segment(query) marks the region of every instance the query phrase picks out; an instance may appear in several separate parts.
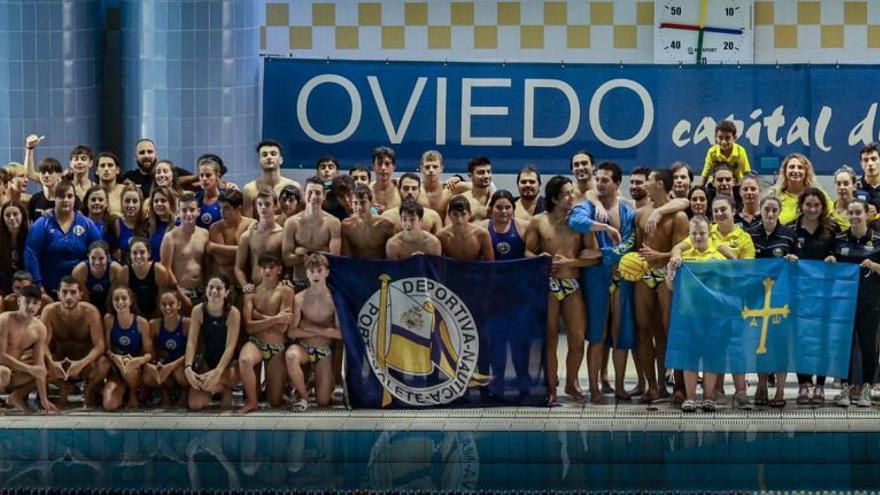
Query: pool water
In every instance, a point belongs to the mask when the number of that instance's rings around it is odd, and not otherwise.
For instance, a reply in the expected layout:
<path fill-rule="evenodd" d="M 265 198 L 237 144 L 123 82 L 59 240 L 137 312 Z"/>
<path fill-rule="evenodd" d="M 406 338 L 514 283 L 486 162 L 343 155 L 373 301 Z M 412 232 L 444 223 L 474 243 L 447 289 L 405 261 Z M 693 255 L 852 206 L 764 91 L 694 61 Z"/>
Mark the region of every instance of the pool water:
<path fill-rule="evenodd" d="M 880 488 L 880 433 L 629 432 L 587 431 L 580 432 L 328 431 L 51 430 L 9 430 L 0 430 L 0 488 L 14 490 L 38 487 L 75 489 L 244 490 L 288 489 L 303 490 L 447 490 L 460 491 L 625 490 L 642 491 L 863 490 Z"/>

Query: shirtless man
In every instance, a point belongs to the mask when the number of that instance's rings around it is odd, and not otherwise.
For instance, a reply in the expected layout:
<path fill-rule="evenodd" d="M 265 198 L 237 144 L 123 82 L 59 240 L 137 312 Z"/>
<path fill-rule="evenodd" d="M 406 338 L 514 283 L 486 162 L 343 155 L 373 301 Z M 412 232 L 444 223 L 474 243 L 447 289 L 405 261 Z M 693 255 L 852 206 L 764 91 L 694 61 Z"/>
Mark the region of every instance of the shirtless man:
<path fill-rule="evenodd" d="M 361 165 L 357 165 L 351 169 L 350 168 L 349 175 L 357 182 L 363 183 L 369 187 L 372 179 L 371 175 L 371 171 L 367 168 Z"/>
<path fill-rule="evenodd" d="M 420 162 L 420 170 L 422 175 L 421 192 L 418 196 L 418 202 L 427 208 L 434 209 L 445 222 L 448 202 L 454 195 L 463 193 L 471 189 L 472 184 L 461 181 L 459 177 L 454 177 L 444 182 L 442 181 L 443 167 L 443 158 L 439 151 L 429 150 L 422 154 Z"/>
<path fill-rule="evenodd" d="M 291 185 L 287 185 L 282 188 L 280 193 L 278 194 L 279 210 L 276 216 L 276 221 L 278 224 L 283 226 L 285 221 L 294 215 L 299 211 L 302 201 L 302 192 L 297 188 Z"/>
<path fill-rule="evenodd" d="M 428 254 L 440 256 L 442 252 L 442 246 L 437 237 L 423 230 L 421 225 L 424 209 L 419 203 L 407 199 L 400 208 L 402 231 L 394 235 L 386 244 L 386 257 L 390 260 L 398 260 L 421 254 Z"/>
<path fill-rule="evenodd" d="M 283 177 L 280 173 L 280 168 L 283 163 L 282 148 L 281 144 L 273 140 L 264 140 L 257 145 L 257 152 L 259 157 L 262 176 L 246 184 L 243 189 L 243 215 L 255 219 L 254 204 L 257 195 L 260 190 L 267 187 L 273 190 L 277 196 L 285 185 L 293 185 L 302 190 L 300 185 L 297 181 Z"/>
<path fill-rule="evenodd" d="M 401 198 L 399 192 L 392 179 L 396 166 L 396 154 L 391 148 L 385 147 L 379 147 L 374 150 L 372 159 L 373 171 L 376 176 L 376 180 L 370 185 L 373 191 L 374 203 L 379 209 L 380 213 L 385 210 L 400 206 L 401 202 Z"/>
<path fill-rule="evenodd" d="M 331 344 L 333 340 L 342 340 L 341 332 L 332 296 L 326 284 L 326 279 L 329 274 L 329 264 L 325 256 L 316 253 L 307 257 L 304 263 L 310 286 L 295 296 L 293 314 L 293 320 L 289 326 L 288 335 L 294 342 L 286 351 L 285 356 L 287 371 L 297 396 L 293 406 L 294 411 L 305 411 L 308 406 L 309 393 L 302 367 L 308 364 L 313 367 L 316 400 L 318 407 L 325 407 L 330 405 L 333 382 L 333 372 L 330 359 L 326 359 L 332 353 Z"/>
<path fill-rule="evenodd" d="M 184 316 L 189 316 L 192 309 L 195 305 L 203 301 L 204 271 L 206 258 L 206 249 L 209 237 L 208 230 L 195 225 L 200 215 L 198 200 L 193 193 L 185 193 L 178 201 L 178 217 L 181 224 L 173 229 L 164 236 L 161 246 L 161 263 L 172 276 L 172 286 L 176 280 L 182 302 Z"/>
<path fill-rule="evenodd" d="M 264 187 L 256 197 L 256 209 L 258 221 L 241 236 L 235 260 L 235 278 L 241 286 L 245 294 L 252 294 L 262 279 L 262 268 L 258 262 L 263 253 L 273 253 L 280 258 L 282 250 L 283 229 L 275 220 L 275 214 L 277 203 L 274 192 L 270 189 Z"/>
<path fill-rule="evenodd" d="M 578 203 L 584 199 L 587 191 L 594 189 L 595 185 L 593 175 L 593 169 L 594 159 L 592 154 L 584 150 L 580 150 L 573 155 L 570 161 L 570 167 L 576 181 L 575 190 L 575 202 Z"/>
<path fill-rule="evenodd" d="M 491 164 L 488 158 L 484 156 L 479 156 L 470 160 L 468 164 L 468 171 L 472 185 L 472 189 L 462 194 L 471 204 L 471 222 L 478 222 L 488 217 L 488 204 L 491 197 L 492 173 Z"/>
<path fill-rule="evenodd" d="M 213 260 L 212 269 L 216 272 L 222 274 L 229 280 L 236 280 L 235 272 L 236 258 L 241 237 L 257 222 L 253 219 L 242 216 L 243 197 L 242 193 L 236 190 L 229 190 L 221 193 L 219 198 L 221 219 L 209 227 L 209 241 L 206 250 Z M 232 289 L 234 304 L 241 301 L 236 293 L 241 290 L 241 285 Z"/>
<path fill-rule="evenodd" d="M 410 200 L 416 201 L 421 204 L 420 198 L 421 190 L 420 178 L 414 173 L 409 172 L 402 175 L 398 181 L 398 187 L 402 201 Z M 438 212 L 428 207 L 424 207 L 424 218 L 422 224 L 424 230 L 435 235 L 443 228 L 443 220 Z M 400 207 L 386 209 L 381 216 L 392 220 L 398 232 L 401 228 Z"/>
<path fill-rule="evenodd" d="M 354 188 L 353 197 L 354 214 L 341 222 L 341 255 L 359 258 L 384 259 L 386 242 L 395 234 L 395 226 L 393 222 L 385 217 L 372 214 L 372 191 L 368 185 L 361 183 L 356 183 Z"/>
<path fill-rule="evenodd" d="M 647 183 L 651 170 L 646 167 L 637 167 L 631 171 L 629 179 L 630 179 L 629 188 L 630 196 L 634 203 L 635 208 L 638 209 L 650 203 L 650 197 L 647 191 Z"/>
<path fill-rule="evenodd" d="M 322 155 L 316 162 L 316 175 L 324 181 L 325 185 L 332 181 L 338 174 L 339 170 L 339 162 L 333 155 Z"/>
<path fill-rule="evenodd" d="M 516 200 L 514 213 L 516 218 L 529 220 L 534 216 L 544 211 L 544 202 L 543 197 L 539 197 L 541 182 L 540 172 L 533 165 L 527 165 L 520 170 L 517 175 L 516 180 L 519 196 Z"/>
<path fill-rule="evenodd" d="M 20 270 L 14 273 L 12 279 L 12 293 L 5 296 L 0 303 L 0 312 L 14 312 L 18 310 L 19 298 L 21 294 L 21 290 L 25 287 L 33 285 L 33 276 L 28 271 Z M 47 304 L 53 303 L 53 299 L 43 292 L 41 299 L 43 303 L 38 311 L 38 316 Z"/>
<path fill-rule="evenodd" d="M 305 256 L 312 252 L 328 252 L 332 254 L 339 255 L 341 251 L 341 222 L 332 215 L 322 210 L 325 188 L 320 178 L 313 176 L 306 181 L 305 190 L 305 209 L 301 212 L 286 220 L 283 229 L 282 253 L 285 266 L 293 270 L 293 280 L 294 288 L 299 291 L 308 286 L 303 263 Z"/>
<path fill-rule="evenodd" d="M 546 253 L 553 257 L 550 275 L 550 291 L 548 301 L 547 344 L 547 376 L 549 392 L 548 404 L 556 403 L 558 380 L 557 369 L 558 321 L 561 314 L 567 332 L 568 352 L 566 359 L 566 380 L 565 393 L 580 403 L 584 397 L 579 385 L 578 372 L 584 357 L 584 331 L 586 324 L 586 309 L 579 282 L 581 268 L 596 264 L 600 256 L 594 236 L 578 234 L 568 226 L 567 215 L 574 205 L 573 186 L 570 179 L 562 176 L 555 176 L 548 181 L 545 191 L 546 211 L 532 218 L 526 230 L 525 241 L 527 258 Z"/>
<path fill-rule="evenodd" d="M 100 185 L 107 192 L 109 212 L 116 215 L 122 216 L 122 191 L 125 185 L 118 183 L 118 178 L 122 173 L 118 158 L 113 153 L 107 152 L 100 152 L 98 158 L 96 172 Z"/>
<path fill-rule="evenodd" d="M 258 378 L 255 373 L 255 367 L 262 362 L 266 367 L 266 376 L 267 396 L 270 407 L 278 407 L 283 403 L 284 385 L 286 380 L 284 352 L 286 348 L 286 333 L 293 318 L 293 307 L 294 293 L 293 289 L 278 282 L 283 269 L 283 264 L 279 255 L 273 252 L 264 252 L 259 255 L 258 262 L 261 274 L 261 281 L 252 292 L 245 296 L 243 317 L 245 330 L 249 336 L 248 341 L 242 348 L 239 357 L 239 366 L 240 376 L 244 389 L 245 403 L 239 412 L 247 413 L 258 409 Z M 257 200 L 259 209 L 260 195 Z"/>
<path fill-rule="evenodd" d="M 8 403 L 20 410 L 29 412 L 27 396 L 18 391 L 32 382 L 35 383 L 41 405 L 48 413 L 59 413 L 57 407 L 48 400 L 47 391 L 47 370 L 45 366 L 45 358 L 48 352 L 48 331 L 36 316 L 41 306 L 41 291 L 33 285 L 22 288 L 17 311 L 0 314 L 0 389 L 11 391 L 7 399 Z"/>
<path fill-rule="evenodd" d="M 648 385 L 643 402 L 649 403 L 659 398 L 658 373 L 663 373 L 665 369 L 665 354 L 672 298 L 672 293 L 665 284 L 666 268 L 673 247 L 684 239 L 688 234 L 689 223 L 686 214 L 680 211 L 663 216 L 653 231 L 649 234 L 648 219 L 654 210 L 666 204 L 673 187 L 673 175 L 670 169 L 656 169 L 649 175 L 647 189 L 651 202 L 638 210 L 636 216 L 636 243 L 640 256 L 646 260 L 650 270 L 642 281 L 635 284 L 636 323 L 638 330 L 638 357 Z M 676 399 L 680 399 L 683 376 L 676 380 Z"/>
<path fill-rule="evenodd" d="M 104 354 L 106 350 L 102 316 L 94 305 L 81 301 L 82 292 L 77 280 L 70 276 L 61 279 L 59 290 L 59 301 L 48 305 L 43 311 L 41 319 L 47 329 L 50 341 L 49 346 L 50 353 L 47 357 L 48 381 L 59 386 L 59 406 L 63 408 L 67 405 L 67 397 L 72 387 L 71 379 L 80 377 L 86 380 L 83 395 L 85 409 L 93 409 L 97 398 L 96 392 L 110 369 L 110 361 Z"/>
<path fill-rule="evenodd" d="M 451 223 L 440 231 L 437 236 L 441 243 L 443 255 L 461 261 L 494 261 L 495 257 L 491 239 L 489 232 L 486 228 L 470 223 L 470 202 L 462 196 L 456 196 L 448 203 L 448 216 Z"/>

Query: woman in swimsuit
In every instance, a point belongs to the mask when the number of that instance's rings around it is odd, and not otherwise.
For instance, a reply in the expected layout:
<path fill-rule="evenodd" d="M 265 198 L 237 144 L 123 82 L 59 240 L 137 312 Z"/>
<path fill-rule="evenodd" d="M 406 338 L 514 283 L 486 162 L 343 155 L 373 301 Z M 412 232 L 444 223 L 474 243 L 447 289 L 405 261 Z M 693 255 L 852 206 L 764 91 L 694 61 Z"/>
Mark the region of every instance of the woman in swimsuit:
<path fill-rule="evenodd" d="M 489 203 L 490 218 L 483 221 L 479 225 L 489 230 L 496 261 L 525 258 L 525 245 L 523 237 L 529 221 L 514 217 L 514 198 L 510 192 L 502 189 L 495 192 L 492 196 Z"/>
<path fill-rule="evenodd" d="M 81 262 L 74 267 L 72 275 L 85 290 L 88 297 L 88 301 L 98 309 L 102 315 L 109 312 L 108 298 L 110 287 L 120 285 L 120 278 L 125 270 L 123 266 L 110 259 L 109 255 L 110 251 L 108 244 L 102 240 L 93 242 L 88 249 L 86 261 Z"/>
<path fill-rule="evenodd" d="M 144 383 L 152 388 L 161 388 L 162 394 L 162 405 L 168 407 L 171 402 L 170 390 L 178 387 L 180 392 L 179 407 L 187 404 L 188 383 L 184 371 L 184 358 L 189 328 L 190 319 L 180 314 L 181 305 L 176 290 L 166 289 L 160 294 L 159 301 L 162 317 L 150 320 L 150 334 L 154 344 L 156 359 L 145 366 Z"/>
<path fill-rule="evenodd" d="M 173 229 L 176 221 L 177 201 L 177 195 L 173 189 L 163 186 L 154 186 L 151 191 L 150 198 L 148 202 L 149 218 L 149 236 L 153 261 L 160 261 L 160 253 L 162 241 L 166 233 Z"/>
<path fill-rule="evenodd" d="M 190 386 L 188 402 L 190 410 L 199 411 L 210 405 L 212 395 L 217 393 L 221 394 L 220 408 L 229 410 L 232 406 L 232 388 L 239 382 L 237 362 L 234 358 L 239 336 L 241 316 L 239 310 L 229 303 L 230 283 L 224 275 L 212 275 L 208 280 L 205 292 L 208 301 L 198 304 L 193 308 L 185 355 L 185 375 Z"/>
<path fill-rule="evenodd" d="M 120 279 L 120 283 L 133 288 L 138 307 L 143 315 L 149 319 L 159 315 L 157 304 L 159 293 L 171 285 L 171 280 L 167 269 L 159 263 L 152 260 L 149 240 L 144 237 L 133 237 L 130 242 L 131 259 L 126 271 L 124 270 Z"/>
<path fill-rule="evenodd" d="M 138 388 L 142 380 L 142 367 L 151 360 L 153 347 L 149 332 L 149 324 L 146 319 L 138 315 L 133 291 L 130 287 L 118 286 L 111 290 L 111 310 L 104 318 L 105 339 L 109 346 L 108 357 L 112 364 L 103 393 L 103 408 L 108 411 L 114 411 L 122 407 L 124 394 L 128 391 L 127 409 L 134 409 L 138 407 Z"/>

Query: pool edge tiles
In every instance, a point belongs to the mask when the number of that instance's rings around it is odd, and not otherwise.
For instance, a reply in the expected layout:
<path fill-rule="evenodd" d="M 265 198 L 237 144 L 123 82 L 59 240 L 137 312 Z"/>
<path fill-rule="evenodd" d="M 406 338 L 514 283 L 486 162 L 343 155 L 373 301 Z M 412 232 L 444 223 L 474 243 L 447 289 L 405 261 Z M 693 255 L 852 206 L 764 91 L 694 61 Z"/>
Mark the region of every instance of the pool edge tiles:
<path fill-rule="evenodd" d="M 284 411 L 261 411 L 244 416 L 229 412 L 215 413 L 190 413 L 178 411 L 146 410 L 131 413 L 73 412 L 61 416 L 21 415 L 6 411 L 0 429 L 15 429 L 194 430 L 206 429 L 229 430 L 295 430 L 482 431 L 709 431 L 729 432 L 746 431 L 777 432 L 867 432 L 880 431 L 880 411 L 875 409 L 846 411 L 833 409 L 772 411 L 741 411 L 725 410 L 721 412 L 684 414 L 674 410 L 650 411 L 635 408 L 598 410 L 585 408 L 581 410 L 507 408 L 503 411 L 488 409 L 450 409 L 426 411 L 335 410 L 313 410 L 303 413 Z"/>

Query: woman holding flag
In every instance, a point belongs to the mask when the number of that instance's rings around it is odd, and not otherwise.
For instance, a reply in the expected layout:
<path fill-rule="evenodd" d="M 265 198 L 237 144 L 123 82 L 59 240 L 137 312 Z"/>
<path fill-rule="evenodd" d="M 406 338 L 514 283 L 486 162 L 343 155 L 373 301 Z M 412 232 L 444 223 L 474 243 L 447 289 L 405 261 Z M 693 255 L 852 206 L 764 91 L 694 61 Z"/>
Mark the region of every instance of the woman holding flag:
<path fill-rule="evenodd" d="M 790 261 L 797 260 L 796 251 L 797 247 L 794 230 L 781 224 L 779 220 L 783 205 L 779 197 L 772 193 L 761 198 L 760 205 L 761 223 L 746 230 L 752 238 L 755 248 L 755 258 L 775 258 L 782 257 Z M 755 405 L 769 405 L 775 408 L 784 408 L 786 404 L 784 397 L 784 386 L 787 372 L 776 372 L 776 394 L 772 401 L 768 400 L 768 374 L 764 373 L 759 374 L 759 379 L 754 401 Z"/>
<path fill-rule="evenodd" d="M 860 407 L 871 407 L 871 383 L 874 378 L 878 363 L 878 325 L 880 325 L 880 248 L 880 232 L 868 227 L 868 204 L 863 200 L 855 198 L 848 203 L 847 212 L 851 227 L 835 236 L 833 244 L 833 254 L 825 259 L 829 262 L 846 262 L 858 264 L 861 266 L 855 316 L 852 353 L 849 377 L 842 385 L 841 393 L 837 398 L 837 406 L 848 407 L 851 403 L 851 397 L 858 397 L 856 405 Z"/>
<path fill-rule="evenodd" d="M 838 227 L 831 218 L 828 206 L 822 191 L 813 187 L 808 187 L 799 196 L 797 209 L 800 213 L 792 226 L 795 230 L 797 241 L 797 254 L 799 259 L 816 260 L 823 260 L 832 254 L 832 249 L 835 236 L 838 232 Z M 811 394 L 810 388 L 813 384 L 812 375 L 797 373 L 799 388 L 797 400 L 798 405 L 815 404 L 820 405 L 825 403 L 824 390 L 825 376 L 817 376 L 815 384 Z"/>

